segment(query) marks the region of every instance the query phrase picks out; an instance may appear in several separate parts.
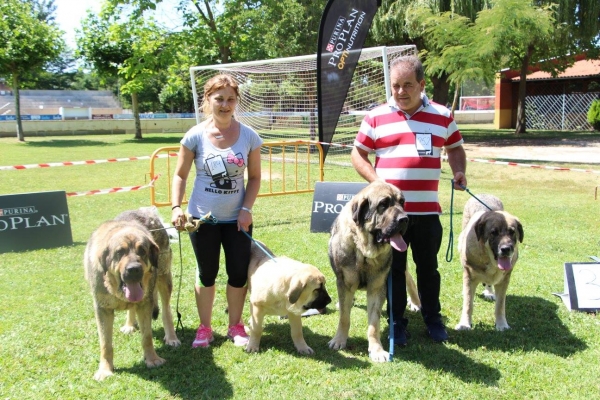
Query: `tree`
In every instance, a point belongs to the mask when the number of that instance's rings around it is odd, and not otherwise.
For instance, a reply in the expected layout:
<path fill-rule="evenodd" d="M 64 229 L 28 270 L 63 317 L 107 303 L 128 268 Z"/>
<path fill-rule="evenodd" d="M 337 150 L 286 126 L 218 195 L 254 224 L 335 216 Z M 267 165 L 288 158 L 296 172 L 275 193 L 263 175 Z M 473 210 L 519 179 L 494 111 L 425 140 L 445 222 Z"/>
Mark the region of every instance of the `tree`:
<path fill-rule="evenodd" d="M 424 42 L 426 46 L 420 53 L 424 61 L 425 70 L 428 76 L 439 76 L 446 73 L 446 80 L 455 86 L 454 95 L 451 108 L 452 112 L 457 108 L 459 89 L 466 80 L 484 80 L 488 86 L 492 84 L 494 73 L 493 64 L 472 48 L 472 41 L 477 40 L 474 36 L 474 25 L 469 18 L 449 12 L 438 14 L 431 13 L 428 9 L 413 9 L 413 13 L 410 17 L 412 21 L 418 21 L 424 32 Z"/>
<path fill-rule="evenodd" d="M 433 56 L 427 43 L 431 32 L 427 32 L 427 26 L 423 24 L 425 15 L 434 16 L 449 12 L 458 17 L 464 17 L 473 23 L 478 12 L 490 6 L 490 0 L 424 0 L 420 1 L 406 0 L 382 0 L 382 4 L 373 21 L 371 35 L 377 44 L 382 45 L 415 44 L 419 51 L 427 50 L 420 54 L 425 65 L 429 56 Z M 427 73 L 433 84 L 432 96 L 434 101 L 443 104 L 448 103 L 448 95 L 451 81 L 449 77 L 450 73 L 443 69 L 439 69 L 433 74 Z"/>
<path fill-rule="evenodd" d="M 142 139 L 141 124 L 139 116 L 138 94 L 151 84 L 159 72 L 171 62 L 171 54 L 169 42 L 170 35 L 159 27 L 152 19 L 139 18 L 137 14 L 133 13 L 125 16 L 121 7 L 105 3 L 99 17 L 90 12 L 83 21 L 82 34 L 78 36 L 77 43 L 79 54 L 101 74 L 111 76 L 117 76 L 121 77 L 120 90 L 122 94 L 131 96 L 131 101 L 134 118 L 136 139 Z"/>
<path fill-rule="evenodd" d="M 173 32 L 171 44 L 175 61 L 164 72 L 167 78 L 158 95 L 163 108 L 170 110 L 180 109 L 184 111 L 194 110 L 191 95 L 189 68 L 195 66 L 302 55 L 316 52 L 318 31 L 322 12 L 327 0 L 229 0 L 222 1 L 210 0 L 180 0 L 178 7 L 184 22 L 184 28 L 178 32 Z M 162 0 L 108 0 L 112 6 L 127 6 L 132 17 L 140 17 L 149 11 L 154 11 Z"/>
<path fill-rule="evenodd" d="M 55 59 L 59 56 L 65 45 L 62 39 L 62 32 L 54 25 L 38 18 L 39 13 L 34 12 L 29 3 L 18 0 L 3 0 L 0 4 L 0 43 L 4 43 L 0 48 L 0 75 L 8 75 L 12 82 L 12 88 L 15 94 L 15 104 L 17 124 L 17 136 L 20 141 L 24 141 L 24 134 L 21 121 L 19 88 L 21 76 L 41 69 L 46 63 Z"/>
<path fill-rule="evenodd" d="M 48 23 L 54 23 L 55 19 L 56 5 L 54 4 L 54 0 L 25 0 L 31 5 L 32 11 L 34 14 L 40 21 L 44 21 Z"/>
<path fill-rule="evenodd" d="M 61 53 L 59 57 L 54 60 L 50 61 L 41 69 L 24 74 L 21 78 L 21 87 L 40 90 L 58 90 L 73 89 L 78 72 L 74 65 L 76 61 L 70 50 L 66 50 Z"/>
<path fill-rule="evenodd" d="M 494 62 L 497 70 L 507 67 L 520 70 L 518 97 L 517 120 L 515 134 L 526 133 L 526 115 L 525 110 L 526 88 L 526 77 L 532 65 L 550 73 L 555 76 L 572 64 L 577 53 L 587 51 L 591 53 L 599 46 L 600 12 L 600 2 L 585 0 L 574 0 L 562 2 L 559 6 L 555 4 L 541 5 L 520 0 L 496 0 L 492 9 L 481 11 L 475 23 L 477 42 L 473 42 L 473 50 L 485 55 Z"/>

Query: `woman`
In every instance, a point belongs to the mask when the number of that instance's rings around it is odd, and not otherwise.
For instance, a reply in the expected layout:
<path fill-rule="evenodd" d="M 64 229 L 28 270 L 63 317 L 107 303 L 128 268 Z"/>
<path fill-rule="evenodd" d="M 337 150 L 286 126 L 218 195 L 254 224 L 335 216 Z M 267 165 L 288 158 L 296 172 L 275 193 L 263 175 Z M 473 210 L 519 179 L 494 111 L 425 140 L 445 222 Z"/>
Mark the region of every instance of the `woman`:
<path fill-rule="evenodd" d="M 188 131 L 181 141 L 177 164 L 172 184 L 172 223 L 179 229 L 183 229 L 184 215 L 181 205 L 186 188 L 187 180 L 193 161 L 196 167 L 196 175 L 188 206 L 188 213 L 198 219 L 209 212 L 218 220 L 217 224 L 205 223 L 195 232 L 189 234 L 198 265 L 198 277 L 195 287 L 195 296 L 200 322 L 192 347 L 208 347 L 213 338 L 211 321 L 215 292 L 215 282 L 219 267 L 220 250 L 223 246 L 228 279 L 226 293 L 229 321 L 228 337 L 238 346 L 246 346 L 248 338 L 241 318 L 246 296 L 247 269 L 249 264 L 252 227 L 252 207 L 259 191 L 261 178 L 260 157 L 261 138 L 253 129 L 234 119 L 234 112 L 240 96 L 237 82 L 229 75 L 219 74 L 208 80 L 204 87 L 204 94 L 202 107 L 205 120 Z M 247 171 L 247 184 L 244 188 L 244 175 Z"/>

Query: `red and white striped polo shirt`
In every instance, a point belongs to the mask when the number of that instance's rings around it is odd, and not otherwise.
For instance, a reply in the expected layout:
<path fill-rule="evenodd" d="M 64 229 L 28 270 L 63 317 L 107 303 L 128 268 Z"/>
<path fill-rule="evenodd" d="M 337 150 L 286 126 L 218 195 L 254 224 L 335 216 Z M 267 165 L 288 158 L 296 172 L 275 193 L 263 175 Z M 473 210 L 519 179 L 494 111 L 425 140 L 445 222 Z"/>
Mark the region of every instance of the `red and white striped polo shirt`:
<path fill-rule="evenodd" d="M 449 109 L 431 101 L 422 93 L 423 105 L 410 117 L 397 107 L 392 96 L 387 103 L 372 110 L 364 117 L 355 141 L 354 145 L 370 153 L 375 152 L 376 157 L 374 167 L 378 176 L 402 190 L 406 199 L 405 208 L 407 213 L 416 215 L 433 214 L 441 214 L 442 210 L 438 199 L 438 190 L 441 171 L 441 147 L 452 148 L 459 146 L 464 142 Z"/>

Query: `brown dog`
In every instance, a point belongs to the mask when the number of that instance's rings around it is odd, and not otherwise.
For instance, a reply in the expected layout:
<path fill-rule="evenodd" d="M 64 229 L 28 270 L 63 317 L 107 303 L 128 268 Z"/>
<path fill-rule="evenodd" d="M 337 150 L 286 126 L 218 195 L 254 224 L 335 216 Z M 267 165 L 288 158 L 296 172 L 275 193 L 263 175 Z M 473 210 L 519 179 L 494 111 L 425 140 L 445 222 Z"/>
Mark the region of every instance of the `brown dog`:
<path fill-rule="evenodd" d="M 258 352 L 263 329 L 264 315 L 272 315 L 287 316 L 289 320 L 292 339 L 297 351 L 302 354 L 314 354 L 313 349 L 308 346 L 303 338 L 301 314 L 310 309 L 323 309 L 330 303 L 331 299 L 325 288 L 325 277 L 316 267 L 285 257 L 275 257 L 271 251 L 263 243 L 253 241 L 251 247 L 251 257 L 248 272 L 248 286 L 250 293 L 250 305 L 249 342 L 246 347 L 247 352 Z"/>
<path fill-rule="evenodd" d="M 329 347 L 337 350 L 345 348 L 349 333 L 351 308 L 356 290 L 366 290 L 368 322 L 367 338 L 369 343 L 369 353 L 371 360 L 378 362 L 388 361 L 389 355 L 382 347 L 380 336 L 380 316 L 386 293 L 386 283 L 392 260 L 392 246 L 400 251 L 406 251 L 407 246 L 402 237 L 408 226 L 408 218 L 403 208 L 404 196 L 398 188 L 379 179 L 369 184 L 357 194 L 345 205 L 333 224 L 329 244 L 329 257 L 332 268 L 335 273 L 339 300 L 339 322 L 336 334 L 329 343 Z"/>
<path fill-rule="evenodd" d="M 133 211 L 120 216 L 120 220 L 113 220 L 103 223 L 92 235 L 86 247 L 84 258 L 85 276 L 90 285 L 94 306 L 100 345 L 100 361 L 98 370 L 93 377 L 97 380 L 102 380 L 113 374 L 113 327 L 115 310 L 130 310 L 136 313 L 142 338 L 142 345 L 146 366 L 151 367 L 162 365 L 165 361 L 156 354 L 153 345 L 151 320 L 158 316 L 157 297 L 156 288 L 159 277 L 159 269 L 168 270 L 168 278 L 163 273 L 161 280 L 170 282 L 170 268 L 171 252 L 170 248 L 160 248 L 149 229 L 138 220 L 147 220 L 149 225 L 154 226 L 155 221 L 149 210 Z M 174 332 L 172 318 L 165 322 L 166 343 L 175 346 L 180 344 Z M 167 300 L 163 299 L 164 313 L 171 316 L 169 302 L 170 296 L 170 283 L 163 282 L 157 285 L 169 288 Z M 125 331 L 132 331 L 135 324 L 135 318 L 129 316 Z M 168 265 L 160 263 L 168 261 Z"/>
<path fill-rule="evenodd" d="M 142 207 L 136 210 L 126 211 L 118 215 L 114 220 L 121 221 L 136 221 L 144 226 L 151 234 L 155 242 L 159 247 L 160 251 L 158 261 L 157 291 L 155 291 L 154 304 L 158 304 L 157 294 L 160 294 L 161 303 L 163 312 L 162 316 L 163 328 L 165 332 L 164 342 L 168 345 L 175 347 L 179 346 L 181 343 L 177 337 L 175 332 L 170 302 L 173 287 L 172 282 L 172 274 L 171 270 L 172 262 L 172 251 L 167 233 L 155 207 Z M 136 317 L 136 313 L 134 309 L 130 308 L 127 313 L 127 319 L 125 325 L 120 328 L 120 331 L 127 334 L 134 332 L 137 328 Z"/>
<path fill-rule="evenodd" d="M 506 320 L 505 311 L 506 294 L 513 268 L 518 260 L 518 245 L 523 239 L 524 234 L 522 225 L 517 218 L 503 210 L 503 204 L 497 197 L 489 195 L 479 195 L 480 199 L 494 211 L 489 211 L 486 207 L 473 198 L 469 199 L 465 205 L 463 216 L 463 230 L 459 237 L 458 249 L 463 267 L 463 307 L 460 321 L 454 329 L 461 330 L 471 329 L 473 308 L 475 292 L 478 284 L 485 283 L 489 292 L 494 285 L 495 293 L 495 321 L 496 329 L 500 331 L 510 328 Z"/>

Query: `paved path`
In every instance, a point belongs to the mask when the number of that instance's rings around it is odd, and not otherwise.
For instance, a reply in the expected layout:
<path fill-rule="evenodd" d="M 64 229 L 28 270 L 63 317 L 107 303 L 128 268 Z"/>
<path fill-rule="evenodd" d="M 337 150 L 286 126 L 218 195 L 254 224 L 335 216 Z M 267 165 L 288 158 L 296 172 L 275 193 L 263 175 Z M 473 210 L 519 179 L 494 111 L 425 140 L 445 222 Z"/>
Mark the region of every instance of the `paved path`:
<path fill-rule="evenodd" d="M 537 146 L 481 146 L 477 144 L 464 144 L 467 158 L 491 158 L 507 160 L 518 160 L 522 162 L 531 161 L 570 162 L 592 164 L 600 164 L 600 143 L 593 142 L 580 145 L 559 145 Z"/>

